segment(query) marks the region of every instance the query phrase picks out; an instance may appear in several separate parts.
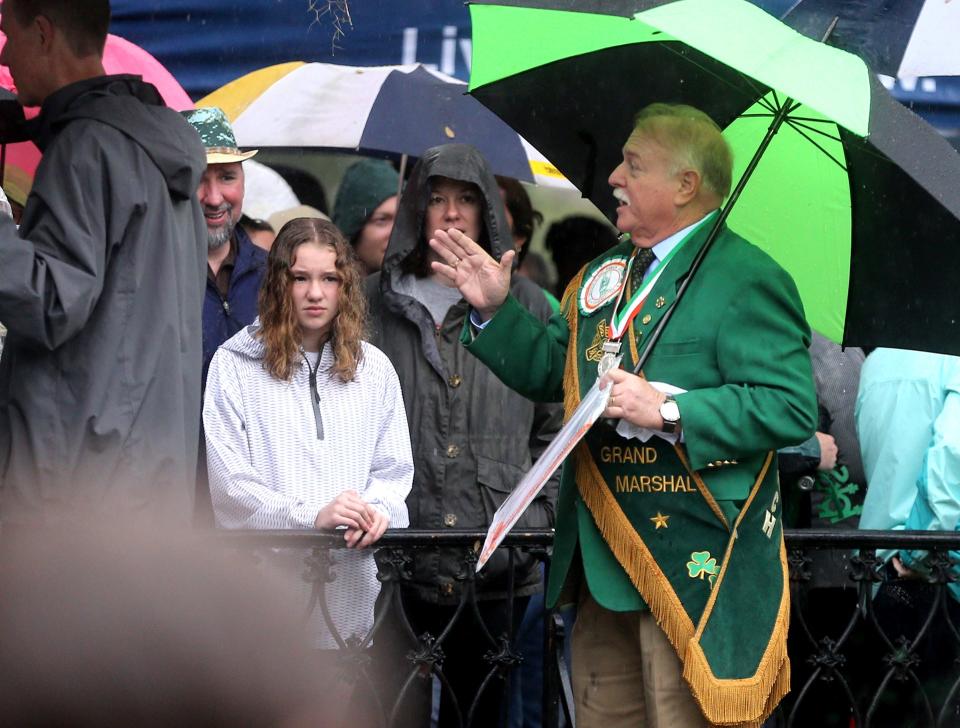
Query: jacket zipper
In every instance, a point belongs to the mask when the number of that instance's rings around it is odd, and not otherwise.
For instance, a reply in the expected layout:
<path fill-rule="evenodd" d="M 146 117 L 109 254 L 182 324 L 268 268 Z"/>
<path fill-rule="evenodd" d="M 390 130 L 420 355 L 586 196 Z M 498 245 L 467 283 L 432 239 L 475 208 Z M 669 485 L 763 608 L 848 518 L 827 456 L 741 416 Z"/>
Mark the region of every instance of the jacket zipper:
<path fill-rule="evenodd" d="M 322 356 L 322 348 L 318 356 L 316 368 L 312 367 L 306 354 L 301 348 L 301 353 L 308 366 L 309 374 L 310 399 L 315 420 L 316 430 L 316 435 L 318 440 L 324 440 L 324 430 L 319 405 L 320 398 L 317 386 L 317 374 Z"/>

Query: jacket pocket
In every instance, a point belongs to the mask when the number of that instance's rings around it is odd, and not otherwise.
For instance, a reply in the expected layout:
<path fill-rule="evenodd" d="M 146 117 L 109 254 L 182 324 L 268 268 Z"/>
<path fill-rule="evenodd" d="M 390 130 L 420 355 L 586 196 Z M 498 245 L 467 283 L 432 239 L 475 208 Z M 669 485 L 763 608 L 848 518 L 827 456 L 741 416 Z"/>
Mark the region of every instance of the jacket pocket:
<path fill-rule="evenodd" d="M 700 353 L 702 348 L 702 340 L 698 338 L 669 341 L 662 341 L 656 347 L 655 351 L 657 356 L 687 356 Z"/>
<path fill-rule="evenodd" d="M 495 512 L 519 483 L 526 471 L 515 465 L 502 462 L 482 456 L 477 456 L 477 476 L 487 524 L 491 522 Z M 544 497 L 542 491 L 517 522 L 520 527 L 540 528 L 549 526 L 549 518 L 543 503 Z"/>
<path fill-rule="evenodd" d="M 491 523 L 494 513 L 503 503 L 519 482 L 525 472 L 520 467 L 477 455 L 477 478 L 487 526 Z M 507 549 L 498 548 L 477 576 L 477 588 L 480 593 L 489 592 L 507 593 L 511 568 Z M 515 588 L 529 588 L 540 580 L 539 566 L 534 556 L 521 548 L 513 548 L 513 571 Z M 542 495 L 532 502 L 517 524 L 517 528 L 546 527 L 548 523 Z"/>

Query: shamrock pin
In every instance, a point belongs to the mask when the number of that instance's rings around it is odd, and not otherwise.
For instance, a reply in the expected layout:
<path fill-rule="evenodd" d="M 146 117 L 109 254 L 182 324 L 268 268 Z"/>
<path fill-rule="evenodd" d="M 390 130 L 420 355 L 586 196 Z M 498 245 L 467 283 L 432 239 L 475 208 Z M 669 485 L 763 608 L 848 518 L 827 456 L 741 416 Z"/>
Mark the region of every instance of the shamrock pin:
<path fill-rule="evenodd" d="M 710 551 L 700 551 L 691 553 L 691 560 L 686 564 L 688 571 L 689 577 L 703 579 L 704 575 L 708 575 L 708 580 L 712 586 L 720 569 L 715 558 L 711 557 Z"/>

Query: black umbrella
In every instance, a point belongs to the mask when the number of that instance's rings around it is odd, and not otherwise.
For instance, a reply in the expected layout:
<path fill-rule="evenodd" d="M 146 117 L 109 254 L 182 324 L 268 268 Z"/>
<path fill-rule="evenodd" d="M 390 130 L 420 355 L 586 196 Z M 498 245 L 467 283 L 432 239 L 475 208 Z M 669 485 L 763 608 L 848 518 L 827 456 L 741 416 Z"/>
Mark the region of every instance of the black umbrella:
<path fill-rule="evenodd" d="M 804 0 L 753 0 L 759 5 L 778 15 L 786 24 L 811 38 L 819 40 L 832 27 L 828 44 L 857 54 L 863 58 L 871 69 L 890 76 L 945 76 L 960 75 L 960 45 L 956 41 L 960 26 L 960 3 L 941 0 Z"/>

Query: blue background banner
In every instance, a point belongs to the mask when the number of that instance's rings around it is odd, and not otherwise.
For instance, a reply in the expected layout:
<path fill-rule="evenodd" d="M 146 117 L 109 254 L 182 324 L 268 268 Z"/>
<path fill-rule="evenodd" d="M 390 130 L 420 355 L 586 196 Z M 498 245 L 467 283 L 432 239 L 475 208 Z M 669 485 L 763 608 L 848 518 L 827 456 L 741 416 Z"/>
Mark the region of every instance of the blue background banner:
<path fill-rule="evenodd" d="M 462 0 L 349 0 L 349 21 L 342 9 L 345 3 L 334 0 L 164 0 L 163 4 L 141 0 L 113 0 L 112 32 L 144 47 L 166 66 L 195 100 L 232 80 L 258 68 L 288 61 L 316 61 L 349 65 L 386 65 L 421 62 L 466 81 L 469 75 L 470 41 L 469 13 Z"/>
<path fill-rule="evenodd" d="M 113 32 L 146 48 L 166 66 L 195 100 L 232 80 L 259 68 L 288 61 L 317 61 L 350 65 L 386 65 L 420 62 L 467 81 L 471 50 L 469 13 L 462 0 L 252 0 L 165 0 L 162 4 L 140 0 L 113 0 Z M 886 82 L 894 96 L 915 110 L 954 141 L 960 144 L 960 77 L 915 79 Z M 781 15 L 795 0 L 752 0 L 774 15 Z"/>

